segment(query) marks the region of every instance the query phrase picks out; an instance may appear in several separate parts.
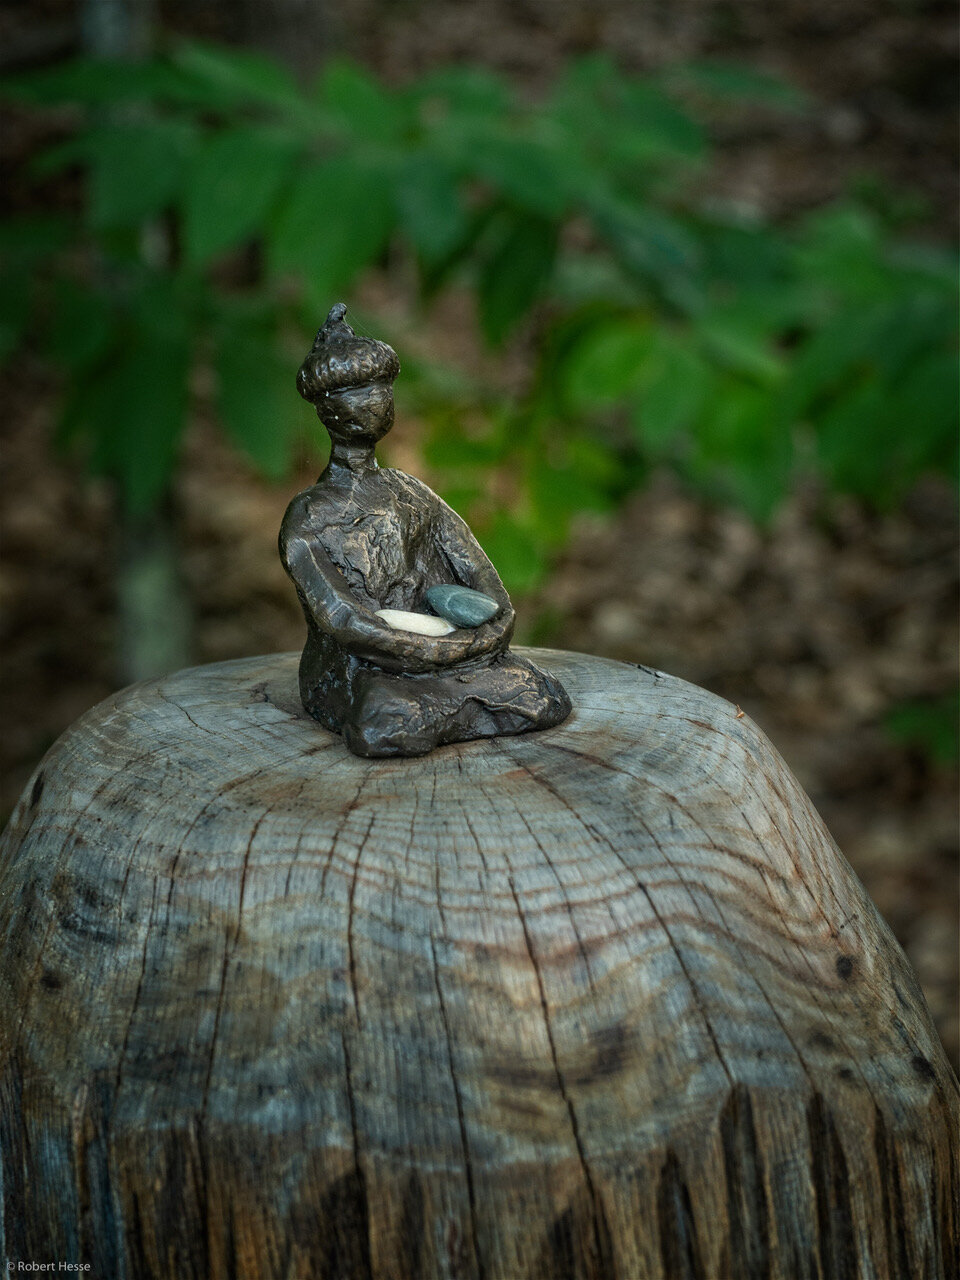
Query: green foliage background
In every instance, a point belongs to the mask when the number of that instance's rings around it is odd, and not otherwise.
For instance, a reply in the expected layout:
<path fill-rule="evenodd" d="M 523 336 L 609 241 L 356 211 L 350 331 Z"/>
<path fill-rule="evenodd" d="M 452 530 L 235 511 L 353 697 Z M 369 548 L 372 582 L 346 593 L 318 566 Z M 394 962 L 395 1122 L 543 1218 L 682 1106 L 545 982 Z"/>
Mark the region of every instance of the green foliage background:
<path fill-rule="evenodd" d="M 496 75 L 453 66 L 393 90 L 349 62 L 331 62 L 308 91 L 268 58 L 184 43 L 140 65 L 82 60 L 5 81 L 4 93 L 43 107 L 73 104 L 75 131 L 36 159 L 37 177 L 78 166 L 85 175 L 82 213 L 0 224 L 3 275 L 0 356 L 10 356 L 29 335 L 67 375 L 60 436 L 115 482 L 132 513 L 147 511 L 170 485 L 197 361 L 214 365 L 218 414 L 229 435 L 268 477 L 282 477 L 312 423 L 292 389 L 305 338 L 365 269 L 399 250 L 415 262 L 422 302 L 453 281 L 471 288 L 486 341 L 498 348 L 525 323 L 537 325 L 538 367 L 523 394 L 514 398 L 471 384 L 456 372 L 406 360 L 403 390 L 429 425 L 428 458 L 514 589 L 534 585 L 580 509 L 609 509 L 664 463 L 708 494 L 766 521 L 801 473 L 879 505 L 895 504 L 924 471 L 956 472 L 956 272 L 950 254 L 901 242 L 874 212 L 845 202 L 778 229 L 713 207 L 701 195 L 710 149 L 700 118 L 719 102 L 758 99 L 776 110 L 803 110 L 801 99 L 781 84 L 743 69 L 697 63 L 644 79 L 627 76 L 603 56 L 572 62 L 542 102 L 525 105 Z M 241 251 L 245 273 L 226 269 Z"/>

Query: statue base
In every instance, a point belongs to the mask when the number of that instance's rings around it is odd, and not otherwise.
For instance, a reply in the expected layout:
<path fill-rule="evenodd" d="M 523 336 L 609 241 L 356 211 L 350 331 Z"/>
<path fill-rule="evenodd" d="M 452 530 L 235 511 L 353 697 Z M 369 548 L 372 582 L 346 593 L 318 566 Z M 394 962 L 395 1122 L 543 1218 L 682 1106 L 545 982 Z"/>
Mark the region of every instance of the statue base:
<path fill-rule="evenodd" d="M 561 683 L 514 650 L 421 675 L 389 673 L 342 651 L 330 640 L 311 632 L 299 664 L 299 688 L 303 706 L 322 725 L 341 734 L 346 745 L 355 754 L 367 757 L 422 756 L 439 746 L 493 736 L 511 736 L 554 727 L 566 719 L 572 709 L 569 696 Z"/>

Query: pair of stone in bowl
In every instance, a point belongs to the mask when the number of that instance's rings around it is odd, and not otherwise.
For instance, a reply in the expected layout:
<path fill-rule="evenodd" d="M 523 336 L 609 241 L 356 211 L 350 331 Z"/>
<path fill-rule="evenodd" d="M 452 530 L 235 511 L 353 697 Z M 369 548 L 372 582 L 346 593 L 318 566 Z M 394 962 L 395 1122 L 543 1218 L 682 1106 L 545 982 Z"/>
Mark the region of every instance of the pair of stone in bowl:
<path fill-rule="evenodd" d="M 427 589 L 423 597 L 432 610 L 432 614 L 388 608 L 377 610 L 376 614 L 394 629 L 429 636 L 445 636 L 460 628 L 475 628 L 492 618 L 499 608 L 497 601 L 482 592 L 455 584 L 439 584 Z"/>

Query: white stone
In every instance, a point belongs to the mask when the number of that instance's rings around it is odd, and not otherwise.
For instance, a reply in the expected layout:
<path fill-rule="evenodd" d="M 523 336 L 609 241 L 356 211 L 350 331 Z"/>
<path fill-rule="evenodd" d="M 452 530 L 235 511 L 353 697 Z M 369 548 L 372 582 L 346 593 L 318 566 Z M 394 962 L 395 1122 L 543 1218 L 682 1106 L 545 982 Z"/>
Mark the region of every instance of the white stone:
<path fill-rule="evenodd" d="M 457 629 L 442 617 L 395 609 L 382 609 L 376 611 L 377 616 L 394 629 L 430 636 L 445 636 Z"/>

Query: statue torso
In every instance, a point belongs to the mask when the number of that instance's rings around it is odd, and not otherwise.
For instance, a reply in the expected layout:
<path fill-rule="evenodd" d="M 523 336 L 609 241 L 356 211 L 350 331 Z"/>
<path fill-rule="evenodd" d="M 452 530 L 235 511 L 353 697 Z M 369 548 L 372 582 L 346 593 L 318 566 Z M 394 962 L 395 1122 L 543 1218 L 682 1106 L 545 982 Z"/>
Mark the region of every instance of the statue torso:
<path fill-rule="evenodd" d="M 418 609 L 424 589 L 432 585 L 453 580 L 451 567 L 441 549 L 441 502 L 427 487 L 402 472 L 384 468 L 366 472 L 348 488 L 319 481 L 310 492 L 305 514 L 310 532 L 316 536 L 359 600 L 374 609 L 385 608 Z"/>

